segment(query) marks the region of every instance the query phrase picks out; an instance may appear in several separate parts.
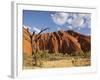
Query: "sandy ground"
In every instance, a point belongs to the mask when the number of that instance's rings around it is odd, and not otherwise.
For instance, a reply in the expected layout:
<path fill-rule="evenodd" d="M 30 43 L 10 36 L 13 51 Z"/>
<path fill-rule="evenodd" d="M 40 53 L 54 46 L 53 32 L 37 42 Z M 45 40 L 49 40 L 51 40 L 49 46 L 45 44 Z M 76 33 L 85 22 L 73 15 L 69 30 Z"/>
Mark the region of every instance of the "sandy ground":
<path fill-rule="evenodd" d="M 67 67 L 75 67 L 86 66 L 90 66 L 91 64 L 91 63 L 90 59 L 86 58 L 82 58 L 76 59 L 73 58 L 69 59 L 64 59 L 51 61 L 41 61 L 41 65 L 37 67 L 38 66 L 30 66 L 24 67 L 24 69 L 29 68 L 27 69 L 32 68 L 54 68 Z"/>

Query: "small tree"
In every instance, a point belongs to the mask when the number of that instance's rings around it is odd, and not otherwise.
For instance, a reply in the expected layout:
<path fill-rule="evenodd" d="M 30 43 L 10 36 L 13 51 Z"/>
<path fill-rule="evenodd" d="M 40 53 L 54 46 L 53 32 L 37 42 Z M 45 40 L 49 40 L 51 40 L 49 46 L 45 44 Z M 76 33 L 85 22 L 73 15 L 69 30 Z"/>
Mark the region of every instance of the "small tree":
<path fill-rule="evenodd" d="M 37 62 L 38 59 L 36 53 L 37 55 L 37 52 L 35 53 L 34 54 L 33 47 L 32 43 L 35 41 L 37 44 L 37 40 L 40 38 L 40 34 L 45 31 L 49 29 L 50 28 L 43 28 L 45 29 L 41 29 L 41 30 L 37 35 L 35 39 L 33 41 L 32 39 L 35 33 L 34 31 L 32 35 L 30 35 L 31 43 L 32 51 L 32 55 L 33 57 L 34 55 L 33 60 L 35 60 L 35 65 L 37 65 L 38 60 Z"/>
<path fill-rule="evenodd" d="M 29 34 L 30 40 L 27 39 L 27 42 L 28 40 L 31 44 L 32 52 L 32 58 L 33 56 L 32 63 L 34 59 L 35 62 L 35 65 L 37 65 L 37 58 L 38 60 L 37 55 L 36 53 L 38 52 L 34 53 L 33 49 L 33 45 L 32 45 L 34 41 L 37 43 L 37 41 L 40 37 L 40 34 L 45 31 L 49 29 L 50 28 L 43 28 L 45 29 L 41 29 L 41 30 L 37 35 L 35 39 L 33 41 L 33 36 L 35 35 L 35 31 L 34 30 L 32 34 L 29 33 L 29 31 L 28 29 L 27 31 Z"/>

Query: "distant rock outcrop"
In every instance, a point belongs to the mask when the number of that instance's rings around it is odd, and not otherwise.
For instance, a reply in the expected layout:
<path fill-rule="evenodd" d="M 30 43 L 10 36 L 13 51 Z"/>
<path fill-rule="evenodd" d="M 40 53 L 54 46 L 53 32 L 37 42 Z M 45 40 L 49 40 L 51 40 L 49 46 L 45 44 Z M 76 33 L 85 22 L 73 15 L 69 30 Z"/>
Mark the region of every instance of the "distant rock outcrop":
<path fill-rule="evenodd" d="M 39 51 L 40 50 L 48 50 L 49 53 L 60 53 L 67 54 L 65 53 L 70 54 L 77 52 L 77 53 L 82 51 L 85 52 L 90 51 L 91 49 L 91 40 L 90 36 L 86 36 L 79 33 L 75 32 L 71 30 L 65 31 L 60 31 L 48 33 L 44 33 L 37 35 L 38 34 L 34 34 L 32 37 L 32 45 L 30 42 L 31 40 L 30 35 L 31 35 L 29 31 L 28 30 L 28 29 L 23 28 L 23 49 L 24 53 L 32 54 L 32 49 L 34 53 Z"/>

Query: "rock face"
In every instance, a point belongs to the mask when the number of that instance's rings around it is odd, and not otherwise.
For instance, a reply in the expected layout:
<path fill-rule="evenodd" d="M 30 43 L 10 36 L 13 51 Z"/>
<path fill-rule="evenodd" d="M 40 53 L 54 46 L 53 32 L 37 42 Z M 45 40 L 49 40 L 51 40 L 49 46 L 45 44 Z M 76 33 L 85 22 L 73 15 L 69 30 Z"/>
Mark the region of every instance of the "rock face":
<path fill-rule="evenodd" d="M 29 55 L 33 54 L 32 53 L 32 49 L 30 39 L 30 33 L 28 29 L 23 28 L 23 53 L 25 53 Z"/>
<path fill-rule="evenodd" d="M 87 36 L 74 32 L 70 30 L 66 32 L 68 33 L 77 39 L 78 41 L 81 46 L 81 48 L 83 52 L 87 52 L 91 50 L 91 37 L 89 36 Z"/>
<path fill-rule="evenodd" d="M 77 53 L 82 51 L 85 52 L 90 51 L 91 49 L 91 41 L 90 36 L 86 36 L 75 32 L 70 30 L 66 31 L 60 31 L 48 33 L 43 33 L 39 35 L 35 34 L 32 36 L 32 45 L 30 41 L 31 40 L 30 35 L 31 35 L 28 30 L 29 29 L 24 29 L 23 27 L 24 39 L 23 37 L 24 42 L 23 40 L 24 44 L 23 42 L 24 50 L 23 48 L 24 52 L 25 53 L 32 54 L 32 49 L 34 53 L 39 51 L 40 50 L 45 51 L 43 50 L 48 50 L 49 53 L 60 53 L 67 54 L 65 53 L 70 54 L 77 52 Z"/>

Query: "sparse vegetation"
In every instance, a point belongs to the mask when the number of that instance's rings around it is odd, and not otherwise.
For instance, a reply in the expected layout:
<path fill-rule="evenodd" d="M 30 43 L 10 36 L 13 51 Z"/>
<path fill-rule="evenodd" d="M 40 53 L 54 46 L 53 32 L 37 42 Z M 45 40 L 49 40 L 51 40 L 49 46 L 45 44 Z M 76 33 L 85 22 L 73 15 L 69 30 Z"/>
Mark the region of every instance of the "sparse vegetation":
<path fill-rule="evenodd" d="M 26 54 L 28 53 L 23 53 L 23 66 L 28 67 L 30 66 L 31 68 L 32 64 L 32 60 L 33 60 L 32 56 L 28 55 Z"/>
<path fill-rule="evenodd" d="M 24 62 L 22 63 L 24 63 L 24 67 L 28 67 L 32 68 L 36 67 L 39 68 L 39 67 L 43 68 L 47 67 L 45 68 L 54 67 L 63 67 L 78 66 L 89 66 L 90 64 L 90 60 L 91 62 L 90 58 L 91 56 L 90 55 L 91 53 L 90 52 L 82 53 L 84 52 L 80 53 L 73 53 L 75 54 L 79 54 L 77 55 L 65 55 L 61 53 L 48 53 L 48 50 L 44 50 L 46 51 L 39 51 L 36 53 L 34 54 L 36 55 L 30 56 L 29 56 L 24 53 L 24 57 L 22 58 L 24 58 Z"/>

